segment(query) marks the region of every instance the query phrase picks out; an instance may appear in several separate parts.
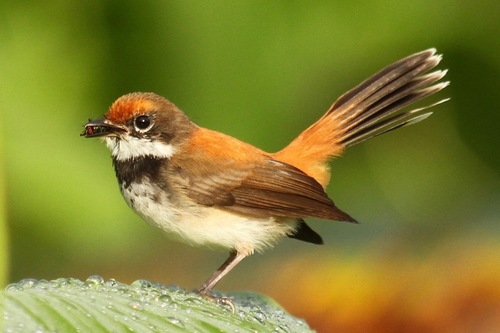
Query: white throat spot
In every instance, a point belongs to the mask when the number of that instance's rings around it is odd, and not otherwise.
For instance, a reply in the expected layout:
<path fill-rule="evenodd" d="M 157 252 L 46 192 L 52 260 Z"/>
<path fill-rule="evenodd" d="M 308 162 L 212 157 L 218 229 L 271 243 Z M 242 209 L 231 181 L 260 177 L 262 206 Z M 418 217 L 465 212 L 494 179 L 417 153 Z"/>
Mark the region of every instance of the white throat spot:
<path fill-rule="evenodd" d="M 112 156 L 119 161 L 124 161 L 129 159 L 142 157 L 146 156 L 150 156 L 161 159 L 162 158 L 170 158 L 175 154 L 175 149 L 171 144 L 167 144 L 157 140 L 155 142 L 148 139 L 142 139 L 130 136 L 125 138 L 119 138 L 106 137 L 105 142 L 107 146 L 111 151 Z"/>

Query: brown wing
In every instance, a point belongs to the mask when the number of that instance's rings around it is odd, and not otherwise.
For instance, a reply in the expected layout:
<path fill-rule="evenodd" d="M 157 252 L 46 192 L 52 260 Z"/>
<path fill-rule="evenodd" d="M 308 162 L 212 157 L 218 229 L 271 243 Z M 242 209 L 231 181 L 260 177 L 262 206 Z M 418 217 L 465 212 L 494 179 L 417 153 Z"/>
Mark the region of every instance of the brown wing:
<path fill-rule="evenodd" d="M 196 135 L 196 141 L 203 142 L 203 145 L 193 143 L 182 160 L 173 161 L 188 181 L 188 196 L 200 204 L 215 206 L 225 210 L 246 215 L 260 217 L 268 217 L 275 216 L 296 218 L 313 217 L 335 220 L 356 222 L 350 216 L 338 209 L 328 197 L 319 183 L 300 170 L 288 164 L 274 160 L 270 156 L 254 147 L 219 133 L 206 130 L 201 128 Z M 203 163 L 195 162 L 203 159 Z"/>
<path fill-rule="evenodd" d="M 252 169 L 246 178 L 242 179 L 240 186 L 235 188 L 230 192 L 235 197 L 235 204 L 224 209 L 237 212 L 250 213 L 253 209 L 268 215 L 299 218 L 306 217 L 313 217 L 343 221 L 355 222 L 350 216 L 338 209 L 324 191 L 321 185 L 315 180 L 291 165 L 268 158 L 261 164 Z"/>

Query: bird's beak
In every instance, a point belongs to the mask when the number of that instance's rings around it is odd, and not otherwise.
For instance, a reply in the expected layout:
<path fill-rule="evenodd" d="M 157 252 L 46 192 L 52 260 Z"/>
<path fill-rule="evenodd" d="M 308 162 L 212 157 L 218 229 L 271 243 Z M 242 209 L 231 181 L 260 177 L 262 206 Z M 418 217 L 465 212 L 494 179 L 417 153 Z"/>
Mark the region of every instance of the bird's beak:
<path fill-rule="evenodd" d="M 127 129 L 125 126 L 113 123 L 107 119 L 103 118 L 105 119 L 91 120 L 89 118 L 89 122 L 85 126 L 84 131 L 79 135 L 88 138 L 106 136 L 116 136 L 127 131 Z"/>

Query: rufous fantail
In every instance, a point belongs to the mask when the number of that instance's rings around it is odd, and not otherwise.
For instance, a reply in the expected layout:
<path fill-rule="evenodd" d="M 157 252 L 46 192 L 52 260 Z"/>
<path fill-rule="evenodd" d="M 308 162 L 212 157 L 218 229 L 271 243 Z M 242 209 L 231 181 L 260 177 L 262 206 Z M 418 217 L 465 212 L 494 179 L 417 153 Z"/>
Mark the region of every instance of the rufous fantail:
<path fill-rule="evenodd" d="M 87 122 L 82 137 L 101 137 L 111 151 L 112 159 L 121 192 L 128 205 L 146 221 L 178 239 L 192 245 L 204 245 L 230 250 L 229 259 L 197 290 L 199 294 L 209 297 L 214 286 L 245 257 L 274 245 L 285 236 L 316 244 L 323 244 L 322 238 L 305 223 L 304 218 L 316 218 L 339 221 L 356 222 L 353 218 L 336 207 L 325 191 L 330 178 L 328 163 L 332 158 L 340 156 L 347 148 L 386 132 L 421 121 L 431 115 L 421 111 L 446 100 L 425 107 L 408 111 L 399 111 L 404 107 L 439 91 L 447 86 L 449 82 L 439 82 L 447 71 L 437 70 L 427 74 L 442 60 L 433 48 L 409 56 L 386 67 L 337 99 L 323 116 L 300 134 L 285 148 L 275 153 L 269 153 L 227 135 L 195 125 L 180 109 L 164 98 L 152 93 L 130 93 L 116 100 L 102 119 Z"/>

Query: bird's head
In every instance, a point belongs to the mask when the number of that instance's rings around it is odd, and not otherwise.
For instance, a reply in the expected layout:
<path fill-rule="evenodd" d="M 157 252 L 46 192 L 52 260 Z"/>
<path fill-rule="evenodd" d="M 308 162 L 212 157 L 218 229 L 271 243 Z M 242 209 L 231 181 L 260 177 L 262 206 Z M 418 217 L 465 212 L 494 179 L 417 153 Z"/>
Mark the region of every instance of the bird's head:
<path fill-rule="evenodd" d="M 111 106 L 109 110 L 102 119 L 88 121 L 81 136 L 89 138 L 98 137 L 103 139 L 116 160 L 123 161 L 140 157 L 169 158 L 174 155 L 178 147 L 192 131 L 196 127 L 180 109 L 166 99 L 153 93 L 131 93 L 118 98 Z"/>

